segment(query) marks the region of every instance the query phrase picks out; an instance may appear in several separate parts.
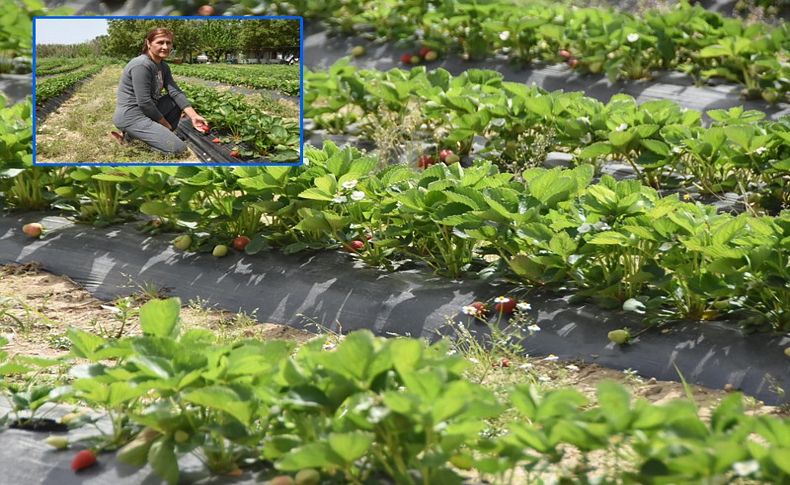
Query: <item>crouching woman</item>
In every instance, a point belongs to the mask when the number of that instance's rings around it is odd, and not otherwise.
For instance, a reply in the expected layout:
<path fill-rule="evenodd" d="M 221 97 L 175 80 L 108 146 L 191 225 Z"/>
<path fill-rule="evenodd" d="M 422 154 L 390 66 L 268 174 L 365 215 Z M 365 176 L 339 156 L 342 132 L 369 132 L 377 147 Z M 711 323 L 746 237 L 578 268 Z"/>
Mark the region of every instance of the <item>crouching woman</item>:
<path fill-rule="evenodd" d="M 207 121 L 193 109 L 184 93 L 178 87 L 165 60 L 170 54 L 173 48 L 173 33 L 167 28 L 154 28 L 147 33 L 141 54 L 129 62 L 123 70 L 117 93 L 117 106 L 112 121 L 123 133 L 112 132 L 112 137 L 121 142 L 131 139 L 139 139 L 155 150 L 170 154 L 183 152 L 187 148 L 185 143 L 174 133 L 183 112 L 197 130 L 202 130 Z M 168 93 L 163 95 L 163 88 Z"/>

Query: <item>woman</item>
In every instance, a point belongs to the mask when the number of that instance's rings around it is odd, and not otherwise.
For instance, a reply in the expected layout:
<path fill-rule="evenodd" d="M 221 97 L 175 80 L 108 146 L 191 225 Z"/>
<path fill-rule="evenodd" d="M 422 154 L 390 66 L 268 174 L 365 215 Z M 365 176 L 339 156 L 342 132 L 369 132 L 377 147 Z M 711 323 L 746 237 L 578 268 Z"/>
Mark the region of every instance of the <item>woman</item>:
<path fill-rule="evenodd" d="M 172 132 L 177 128 L 182 111 L 189 118 L 196 129 L 202 132 L 207 126 L 206 120 L 192 108 L 184 93 L 178 87 L 165 60 L 173 49 L 173 33 L 165 28 L 154 28 L 147 33 L 141 55 L 133 59 L 125 66 L 117 92 L 117 105 L 112 121 L 123 133 L 112 132 L 112 136 L 121 143 L 130 138 L 141 140 L 156 150 L 166 153 L 180 153 L 187 149 L 186 144 Z M 164 87 L 168 94 L 161 94 Z"/>

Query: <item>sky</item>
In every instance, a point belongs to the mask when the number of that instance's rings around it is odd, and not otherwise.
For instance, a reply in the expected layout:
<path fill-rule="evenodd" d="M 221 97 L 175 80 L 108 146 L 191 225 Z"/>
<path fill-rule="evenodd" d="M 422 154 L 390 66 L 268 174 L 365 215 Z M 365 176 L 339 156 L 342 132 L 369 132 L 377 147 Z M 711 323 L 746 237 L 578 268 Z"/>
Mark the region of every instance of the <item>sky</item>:
<path fill-rule="evenodd" d="M 89 41 L 100 35 L 107 34 L 108 25 L 106 19 L 61 19 L 36 19 L 35 24 L 35 28 L 36 44 L 75 44 Z"/>

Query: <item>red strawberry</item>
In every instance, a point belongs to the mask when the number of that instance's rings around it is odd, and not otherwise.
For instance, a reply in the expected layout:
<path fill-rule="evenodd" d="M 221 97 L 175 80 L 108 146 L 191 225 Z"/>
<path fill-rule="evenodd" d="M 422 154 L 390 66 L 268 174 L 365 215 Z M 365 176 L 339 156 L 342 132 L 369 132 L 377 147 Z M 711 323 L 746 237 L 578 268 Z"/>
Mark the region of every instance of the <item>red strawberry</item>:
<path fill-rule="evenodd" d="M 230 153 L 231 156 L 237 158 L 240 156 L 240 152 L 237 150 L 232 150 Z"/>
<path fill-rule="evenodd" d="M 505 298 L 506 301 L 500 301 L 495 304 L 495 308 L 496 312 L 500 313 L 509 314 L 513 312 L 516 306 L 517 302 L 514 298 Z"/>
<path fill-rule="evenodd" d="M 563 49 L 559 51 L 558 54 L 566 60 L 571 58 L 572 56 L 571 52 L 567 50 Z"/>
<path fill-rule="evenodd" d="M 419 56 L 423 58 L 425 58 L 428 52 L 429 52 L 432 50 L 428 47 L 424 46 L 420 48 L 419 52 Z"/>
<path fill-rule="evenodd" d="M 214 7 L 210 5 L 203 5 L 197 10 L 198 15 L 207 16 L 209 16 L 214 15 L 215 11 Z"/>
<path fill-rule="evenodd" d="M 215 144 L 221 143 L 221 140 L 219 138 L 215 138 L 211 140 L 212 142 L 213 143 L 217 143 Z"/>
<path fill-rule="evenodd" d="M 417 165 L 418 168 L 426 169 L 432 165 L 436 163 L 433 157 L 429 155 L 421 155 L 418 160 Z"/>
<path fill-rule="evenodd" d="M 502 358 L 499 363 L 500 367 L 506 368 L 504 367 L 510 367 L 510 363 L 509 359 L 505 358 Z"/>
<path fill-rule="evenodd" d="M 250 238 L 246 236 L 240 235 L 233 239 L 232 246 L 235 250 L 239 251 L 243 251 L 250 242 Z"/>
<path fill-rule="evenodd" d="M 352 240 L 351 242 L 345 245 L 344 244 L 344 249 L 348 252 L 354 253 L 364 248 L 365 244 L 363 241 L 359 240 Z"/>
<path fill-rule="evenodd" d="M 568 60 L 567 63 L 571 68 L 575 68 L 579 64 L 579 60 L 575 58 L 572 58 Z"/>
<path fill-rule="evenodd" d="M 452 150 L 446 149 L 440 150 L 439 157 L 442 162 L 446 161 L 447 157 L 454 154 Z"/>
<path fill-rule="evenodd" d="M 86 449 L 78 452 L 73 459 L 71 465 L 72 470 L 75 472 L 88 468 L 96 464 L 97 460 L 96 455 L 94 451 L 90 449 Z"/>
<path fill-rule="evenodd" d="M 478 316 L 483 316 L 487 314 L 488 310 L 485 304 L 479 301 L 475 301 L 477 302 L 473 302 L 470 306 L 472 306 L 477 312 Z"/>
<path fill-rule="evenodd" d="M 408 53 L 404 53 L 400 58 L 401 63 L 406 64 L 411 64 L 412 54 Z"/>

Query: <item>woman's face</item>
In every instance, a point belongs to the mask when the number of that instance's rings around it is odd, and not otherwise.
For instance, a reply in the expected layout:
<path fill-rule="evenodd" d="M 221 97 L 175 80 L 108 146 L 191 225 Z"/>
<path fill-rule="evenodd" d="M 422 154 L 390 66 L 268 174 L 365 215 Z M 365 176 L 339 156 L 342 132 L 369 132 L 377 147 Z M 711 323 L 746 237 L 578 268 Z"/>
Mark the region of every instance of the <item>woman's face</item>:
<path fill-rule="evenodd" d="M 172 38 L 166 35 L 159 35 L 149 42 L 149 53 L 153 58 L 165 59 L 169 55 L 172 50 L 173 46 Z"/>

